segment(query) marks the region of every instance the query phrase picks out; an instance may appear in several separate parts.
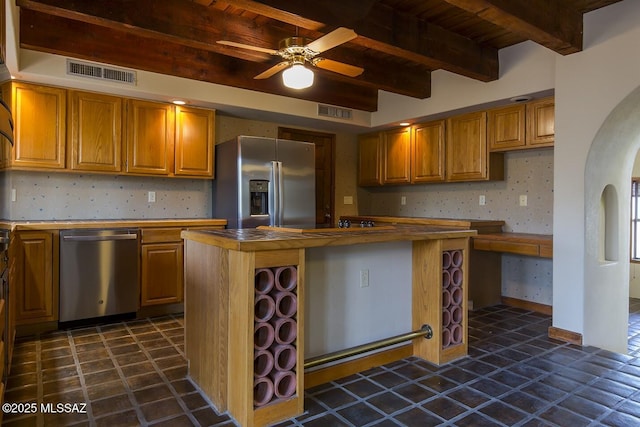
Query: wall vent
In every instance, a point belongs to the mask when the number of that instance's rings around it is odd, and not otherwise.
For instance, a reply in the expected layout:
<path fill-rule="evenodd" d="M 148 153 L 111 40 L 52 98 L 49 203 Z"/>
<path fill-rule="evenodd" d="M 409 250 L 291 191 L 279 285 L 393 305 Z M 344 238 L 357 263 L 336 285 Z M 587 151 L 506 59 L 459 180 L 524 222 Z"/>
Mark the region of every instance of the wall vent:
<path fill-rule="evenodd" d="M 103 66 L 94 64 L 67 59 L 67 75 L 77 76 L 101 80 L 105 80 L 133 85 L 136 85 L 136 72 L 129 70 L 119 68 Z"/>
<path fill-rule="evenodd" d="M 318 115 L 321 116 L 350 120 L 352 119 L 352 110 L 326 105 L 318 104 Z"/>

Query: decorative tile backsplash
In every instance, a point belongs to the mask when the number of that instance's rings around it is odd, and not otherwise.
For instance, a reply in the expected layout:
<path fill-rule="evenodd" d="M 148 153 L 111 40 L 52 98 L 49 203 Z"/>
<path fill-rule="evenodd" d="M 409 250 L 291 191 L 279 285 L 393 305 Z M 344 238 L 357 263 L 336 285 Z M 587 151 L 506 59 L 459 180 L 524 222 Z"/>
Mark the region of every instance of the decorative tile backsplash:
<path fill-rule="evenodd" d="M 1 174 L 0 188 L 4 190 L 2 218 L 13 220 L 57 220 L 80 219 L 150 219 L 173 218 L 206 218 L 211 216 L 211 180 L 126 176 L 9 171 Z M 156 203 L 148 203 L 148 191 L 156 192 Z M 16 189 L 16 202 L 10 201 L 10 189 Z"/>
<path fill-rule="evenodd" d="M 438 217 L 462 219 L 479 219 L 502 220 L 506 222 L 504 231 L 530 233 L 553 234 L 553 149 L 539 149 L 505 153 L 505 181 L 433 184 L 409 186 L 394 186 L 360 189 L 358 194 L 360 215 L 383 215 L 425 217 Z M 519 195 L 527 195 L 528 205 L 524 207 L 519 205 Z M 479 195 L 484 195 L 487 200 L 484 206 L 479 205 Z M 406 205 L 400 205 L 401 196 L 406 196 Z"/>
<path fill-rule="evenodd" d="M 361 215 L 381 215 L 472 219 L 505 220 L 504 231 L 530 233 L 553 234 L 553 148 L 505 153 L 505 180 L 492 182 L 452 183 L 409 186 L 394 186 L 359 190 L 358 199 Z M 552 305 L 552 260 L 533 257 L 502 255 L 502 292 L 503 296 Z M 528 203 L 526 207 L 519 205 L 519 195 L 527 195 Z M 487 205 L 479 206 L 479 195 L 485 195 Z M 406 205 L 400 205 L 401 196 L 406 196 Z"/>

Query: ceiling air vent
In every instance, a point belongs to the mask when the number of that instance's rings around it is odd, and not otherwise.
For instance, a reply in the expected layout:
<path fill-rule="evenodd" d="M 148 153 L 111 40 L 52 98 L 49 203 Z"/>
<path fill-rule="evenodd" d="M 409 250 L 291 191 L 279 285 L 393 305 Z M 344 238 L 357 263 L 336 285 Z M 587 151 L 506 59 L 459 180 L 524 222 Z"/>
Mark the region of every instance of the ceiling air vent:
<path fill-rule="evenodd" d="M 321 116 L 350 120 L 352 119 L 352 110 L 348 109 L 339 108 L 337 107 L 319 104 L 318 107 L 318 115 Z"/>
<path fill-rule="evenodd" d="M 77 76 L 101 80 L 105 80 L 134 85 L 136 84 L 136 73 L 134 71 L 112 67 L 109 67 L 72 60 L 67 60 L 67 75 Z"/>

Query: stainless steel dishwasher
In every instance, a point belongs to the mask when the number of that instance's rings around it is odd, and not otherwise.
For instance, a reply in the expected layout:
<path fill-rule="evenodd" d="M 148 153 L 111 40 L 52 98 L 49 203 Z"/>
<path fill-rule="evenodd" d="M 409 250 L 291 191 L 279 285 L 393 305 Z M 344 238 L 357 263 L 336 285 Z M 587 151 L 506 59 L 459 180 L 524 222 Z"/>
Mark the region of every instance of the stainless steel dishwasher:
<path fill-rule="evenodd" d="M 59 321 L 66 322 L 136 312 L 138 308 L 139 294 L 139 234 L 137 229 L 104 229 L 98 230 L 76 229 L 60 231 L 60 288 Z"/>

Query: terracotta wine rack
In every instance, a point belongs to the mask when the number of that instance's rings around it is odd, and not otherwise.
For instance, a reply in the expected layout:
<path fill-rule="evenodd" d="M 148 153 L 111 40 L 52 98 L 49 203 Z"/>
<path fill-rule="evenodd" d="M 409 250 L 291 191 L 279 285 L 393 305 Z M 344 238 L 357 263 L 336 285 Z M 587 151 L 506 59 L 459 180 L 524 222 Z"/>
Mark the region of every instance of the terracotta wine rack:
<path fill-rule="evenodd" d="M 464 338 L 463 321 L 464 297 L 463 286 L 466 286 L 463 282 L 464 275 L 462 268 L 464 259 L 462 250 L 458 249 L 457 250 L 442 251 L 442 348 L 445 349 L 462 344 Z"/>
<path fill-rule="evenodd" d="M 292 397 L 296 393 L 297 381 L 296 363 L 298 358 L 296 344 L 298 327 L 297 320 L 298 305 L 296 292 L 297 284 L 297 266 L 282 266 L 256 269 L 255 273 L 254 324 L 254 407 L 257 408 L 274 402 Z"/>

